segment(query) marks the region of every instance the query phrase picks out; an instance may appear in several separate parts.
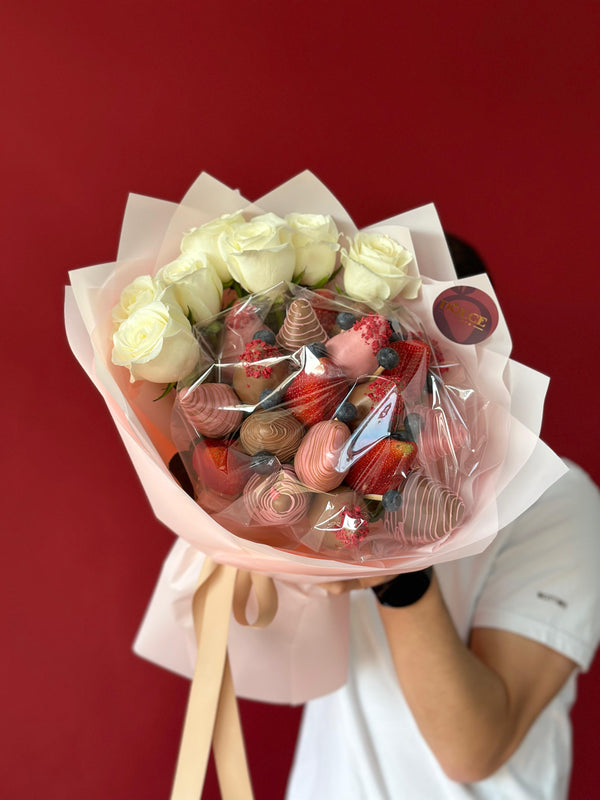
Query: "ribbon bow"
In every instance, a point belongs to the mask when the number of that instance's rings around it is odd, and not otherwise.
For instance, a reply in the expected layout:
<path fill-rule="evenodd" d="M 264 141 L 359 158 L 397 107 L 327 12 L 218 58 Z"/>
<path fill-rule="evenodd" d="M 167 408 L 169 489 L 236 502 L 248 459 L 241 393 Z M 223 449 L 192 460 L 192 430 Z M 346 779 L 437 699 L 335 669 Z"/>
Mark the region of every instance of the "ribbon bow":
<path fill-rule="evenodd" d="M 260 574 L 247 572 L 228 565 L 220 565 L 206 557 L 192 601 L 194 624 L 198 646 L 197 659 L 189 696 L 171 800 L 198 800 L 202 792 L 212 742 L 218 779 L 223 800 L 253 800 L 253 796 L 238 709 L 227 651 L 227 642 L 231 610 L 238 624 L 261 628 L 271 623 L 277 611 L 277 592 L 272 579 Z M 253 589 L 258 613 L 251 623 L 247 617 L 248 600 Z"/>

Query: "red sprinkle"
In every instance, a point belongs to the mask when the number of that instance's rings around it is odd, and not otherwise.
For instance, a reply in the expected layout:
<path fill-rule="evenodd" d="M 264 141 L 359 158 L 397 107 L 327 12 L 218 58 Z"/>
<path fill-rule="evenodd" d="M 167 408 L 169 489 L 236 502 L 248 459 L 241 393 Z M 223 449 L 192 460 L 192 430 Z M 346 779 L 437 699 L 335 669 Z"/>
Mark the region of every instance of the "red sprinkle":
<path fill-rule="evenodd" d="M 239 356 L 239 360 L 244 362 L 244 370 L 247 377 L 260 378 L 268 378 L 273 372 L 272 366 L 254 363 L 267 359 L 280 357 L 282 355 L 275 346 L 266 343 L 259 339 L 254 339 L 247 344 L 243 353 Z"/>
<path fill-rule="evenodd" d="M 253 305 L 247 305 L 243 307 L 233 308 L 228 315 L 226 319 L 226 324 L 229 329 L 234 330 L 239 330 L 250 323 L 255 319 L 259 309 Z"/>
<path fill-rule="evenodd" d="M 338 516 L 340 527 L 336 534 L 336 538 L 348 547 L 355 546 L 367 536 L 369 529 L 368 524 L 363 515 L 361 507 L 358 505 L 351 506 L 345 505 L 340 511 Z M 360 524 L 354 529 L 348 522 L 356 521 Z"/>
<path fill-rule="evenodd" d="M 353 325 L 353 329 L 359 332 L 362 339 L 369 343 L 374 354 L 375 354 L 382 348 L 388 345 L 392 330 L 388 321 L 380 315 L 368 315 L 363 317 Z"/>
<path fill-rule="evenodd" d="M 378 378 L 370 383 L 369 382 L 367 396 L 372 400 L 374 405 L 383 400 L 392 392 L 395 386 L 397 388 L 397 392 L 399 395 L 400 389 L 399 382 L 395 379 L 385 378 Z"/>

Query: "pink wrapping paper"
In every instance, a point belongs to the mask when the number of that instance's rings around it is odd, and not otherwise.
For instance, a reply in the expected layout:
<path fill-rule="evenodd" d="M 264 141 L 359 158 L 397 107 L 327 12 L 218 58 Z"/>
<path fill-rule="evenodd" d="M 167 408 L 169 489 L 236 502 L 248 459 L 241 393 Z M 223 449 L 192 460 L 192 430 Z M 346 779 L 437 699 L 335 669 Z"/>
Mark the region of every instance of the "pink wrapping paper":
<path fill-rule="evenodd" d="M 179 488 L 164 464 L 174 452 L 169 437 L 169 403 L 153 404 L 156 393 L 142 382 L 130 385 L 126 371 L 110 363 L 110 312 L 122 288 L 138 274 L 151 273 L 177 256 L 182 234 L 191 227 L 247 205 L 242 197 L 205 174 L 201 176 L 179 206 L 134 195 L 127 205 L 117 263 L 73 271 L 66 297 L 65 316 L 69 342 L 77 358 L 103 396 L 157 517 L 180 537 L 166 562 L 134 648 L 139 654 L 186 676 L 192 673 L 195 647 L 189 601 L 205 555 L 237 567 L 267 573 L 278 580 L 280 607 L 274 623 L 264 631 L 246 629 L 232 622 L 229 647 L 237 694 L 260 700 L 298 703 L 338 688 L 345 680 L 348 619 L 347 598 L 331 598 L 315 584 L 329 580 L 400 572 L 481 552 L 500 530 L 527 508 L 566 470 L 563 464 L 538 438 L 547 378 L 510 360 L 511 341 L 503 317 L 485 346 L 460 346 L 444 341 L 444 349 L 460 348 L 460 358 L 485 384 L 485 395 L 496 404 L 497 424 L 507 431 L 505 440 L 493 443 L 489 450 L 490 466 L 470 520 L 441 547 L 365 565 L 301 556 L 238 538 L 219 525 Z M 433 325 L 430 308 L 441 287 L 427 278 L 456 282 L 439 219 L 431 205 L 385 221 L 372 228 L 390 234 L 414 252 L 413 267 L 425 278 L 421 296 L 410 308 L 427 324 Z M 302 209 L 332 215 L 341 230 L 351 236 L 356 230 L 348 215 L 326 188 L 309 173 L 304 173 L 255 203 L 254 208 L 284 214 Z M 331 657 L 314 671 L 311 654 L 320 651 L 326 641 Z M 493 289 L 484 275 L 467 281 L 494 297 Z M 502 467 L 492 468 L 499 457 Z"/>

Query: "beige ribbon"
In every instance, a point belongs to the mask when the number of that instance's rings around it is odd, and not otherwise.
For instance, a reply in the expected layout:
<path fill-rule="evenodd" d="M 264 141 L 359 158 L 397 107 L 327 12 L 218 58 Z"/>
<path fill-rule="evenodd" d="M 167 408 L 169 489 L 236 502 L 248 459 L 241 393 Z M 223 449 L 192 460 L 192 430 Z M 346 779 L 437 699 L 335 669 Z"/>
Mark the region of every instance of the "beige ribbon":
<path fill-rule="evenodd" d="M 271 578 L 225 565 L 220 565 L 207 558 L 204 562 L 192 602 L 194 623 L 198 645 L 196 665 L 190 691 L 171 800 L 198 800 L 201 796 L 212 742 L 222 800 L 253 800 L 253 796 L 238 709 L 227 652 L 228 631 L 232 608 L 237 623 L 254 627 L 264 627 L 272 621 L 277 611 L 277 593 Z M 256 617 L 252 623 L 247 619 L 247 606 L 252 589 L 256 600 Z"/>

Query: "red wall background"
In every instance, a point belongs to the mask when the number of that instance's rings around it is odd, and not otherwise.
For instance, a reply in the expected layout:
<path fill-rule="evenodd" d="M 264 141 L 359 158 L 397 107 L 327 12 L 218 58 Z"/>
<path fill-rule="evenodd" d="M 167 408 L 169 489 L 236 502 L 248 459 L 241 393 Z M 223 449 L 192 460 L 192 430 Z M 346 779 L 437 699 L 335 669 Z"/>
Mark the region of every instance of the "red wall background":
<path fill-rule="evenodd" d="M 102 401 L 69 352 L 63 331 L 62 300 L 68 269 L 114 260 L 126 196 L 131 191 L 177 201 L 202 169 L 254 198 L 308 167 L 339 197 L 360 226 L 433 200 L 447 229 L 472 241 L 487 260 L 515 341 L 514 357 L 552 376 L 543 432 L 546 442 L 600 479 L 597 430 L 598 184 L 598 4 L 594 2 L 413 3 L 297 2 L 217 3 L 53 0 L 4 0 L 0 14 L 2 82 L 1 170 L 2 176 L 3 385 L 0 394 L 4 408 L 2 542 L 3 719 L 0 786 L 4 798 L 118 799 L 164 800 L 168 795 L 187 692 L 186 682 L 136 658 L 129 650 L 173 535 L 155 520 Z M 281 799 L 293 747 L 299 710 L 243 702 L 242 710 L 257 799 Z M 575 714 L 575 768 L 571 800 L 593 797 L 600 773 L 596 751 L 599 664 L 582 680 Z M 204 796 L 218 797 L 212 775 Z"/>

